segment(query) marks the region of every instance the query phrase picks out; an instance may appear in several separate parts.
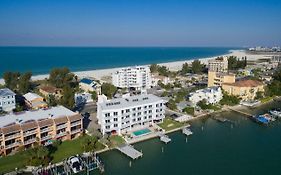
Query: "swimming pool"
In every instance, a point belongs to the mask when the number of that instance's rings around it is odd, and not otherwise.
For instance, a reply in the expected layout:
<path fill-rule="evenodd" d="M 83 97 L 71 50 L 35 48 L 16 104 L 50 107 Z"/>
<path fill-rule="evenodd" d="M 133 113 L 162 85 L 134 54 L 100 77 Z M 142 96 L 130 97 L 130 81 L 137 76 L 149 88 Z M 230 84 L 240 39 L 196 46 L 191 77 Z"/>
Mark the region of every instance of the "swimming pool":
<path fill-rule="evenodd" d="M 151 132 L 151 130 L 150 130 L 146 128 L 147 129 L 137 130 L 139 131 L 135 131 L 132 133 L 136 136 L 139 136 L 147 134 Z"/>

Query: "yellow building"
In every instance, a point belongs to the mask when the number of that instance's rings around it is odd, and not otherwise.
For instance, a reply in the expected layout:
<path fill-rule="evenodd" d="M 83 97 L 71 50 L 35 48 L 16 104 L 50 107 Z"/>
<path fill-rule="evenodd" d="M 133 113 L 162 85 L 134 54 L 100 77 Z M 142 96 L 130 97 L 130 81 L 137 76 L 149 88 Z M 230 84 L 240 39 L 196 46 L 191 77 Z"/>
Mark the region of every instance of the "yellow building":
<path fill-rule="evenodd" d="M 32 93 L 28 92 L 30 93 L 28 93 L 24 95 L 23 95 L 25 99 L 26 106 L 27 106 L 31 109 L 36 109 L 34 110 L 42 108 L 47 108 L 48 106 L 43 97 L 39 96 L 38 94 Z"/>
<path fill-rule="evenodd" d="M 222 73 L 213 71 L 209 71 L 208 74 L 208 87 L 218 86 L 222 86 L 222 84 L 227 83 L 235 83 L 235 75 L 230 73 Z"/>
<path fill-rule="evenodd" d="M 258 92 L 264 92 L 264 85 L 262 82 L 254 80 L 241 80 L 234 83 L 225 83 L 222 85 L 222 89 L 226 92 L 231 95 L 237 96 L 241 98 L 243 99 L 241 100 L 251 100 L 255 99 L 257 91 Z"/>

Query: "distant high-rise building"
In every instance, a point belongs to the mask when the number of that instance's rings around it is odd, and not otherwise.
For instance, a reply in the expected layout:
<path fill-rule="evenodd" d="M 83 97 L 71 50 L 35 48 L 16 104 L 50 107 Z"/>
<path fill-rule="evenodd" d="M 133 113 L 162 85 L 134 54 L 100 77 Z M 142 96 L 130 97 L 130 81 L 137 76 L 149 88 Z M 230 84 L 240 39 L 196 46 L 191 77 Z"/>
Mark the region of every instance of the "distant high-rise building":
<path fill-rule="evenodd" d="M 131 67 L 123 68 L 113 74 L 112 75 L 112 82 L 114 86 L 121 88 L 134 88 L 138 90 L 143 89 L 147 89 L 151 87 L 151 77 L 150 68 L 147 66 L 134 66 L 136 67 Z"/>
<path fill-rule="evenodd" d="M 226 57 L 221 57 L 211 60 L 208 61 L 208 65 L 209 71 L 216 72 L 227 72 L 228 70 L 228 58 Z"/>

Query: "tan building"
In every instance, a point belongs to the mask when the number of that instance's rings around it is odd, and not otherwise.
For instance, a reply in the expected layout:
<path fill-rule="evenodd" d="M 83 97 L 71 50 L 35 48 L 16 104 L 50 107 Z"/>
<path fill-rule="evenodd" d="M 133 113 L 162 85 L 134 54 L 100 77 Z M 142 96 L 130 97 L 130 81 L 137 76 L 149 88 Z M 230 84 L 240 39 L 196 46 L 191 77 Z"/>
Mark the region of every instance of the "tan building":
<path fill-rule="evenodd" d="M 83 127 L 82 116 L 78 113 L 73 112 L 66 108 L 62 106 L 58 106 L 45 110 L 41 109 L 37 111 L 27 111 L 23 113 L 17 114 L 11 114 L 4 116 L 0 117 L 1 122 L 0 125 L 0 154 L 5 155 L 16 151 L 20 148 L 24 148 L 23 149 L 31 147 L 36 143 L 43 145 L 47 145 L 51 144 L 53 140 L 69 140 L 78 137 L 83 131 Z"/>
<path fill-rule="evenodd" d="M 208 87 L 218 86 L 222 86 L 222 84 L 227 83 L 235 83 L 235 74 L 227 73 L 222 73 L 209 71 L 208 74 Z"/>
<path fill-rule="evenodd" d="M 241 100 L 251 100 L 255 99 L 256 95 L 256 93 L 260 91 L 263 92 L 264 92 L 264 85 L 262 82 L 254 80 L 241 80 L 234 83 L 225 83 L 222 85 L 222 89 L 226 92 L 231 95 L 237 96 L 241 98 L 243 99 Z"/>
<path fill-rule="evenodd" d="M 24 96 L 26 105 L 31 109 L 35 109 L 36 111 L 36 109 L 47 108 L 48 106 L 43 97 L 39 96 L 38 94 L 32 93 L 28 92 L 30 93 L 28 93 L 24 95 L 22 96 Z"/>
<path fill-rule="evenodd" d="M 56 96 L 54 97 L 58 99 L 62 97 L 62 89 L 51 86 L 43 86 L 39 88 L 39 92 L 44 95 L 44 96 L 48 98 L 49 98 L 51 95 Z"/>
<path fill-rule="evenodd" d="M 208 61 L 208 70 L 212 72 L 227 72 L 228 70 L 228 58 L 226 57 L 219 57 L 215 59 L 213 59 Z"/>

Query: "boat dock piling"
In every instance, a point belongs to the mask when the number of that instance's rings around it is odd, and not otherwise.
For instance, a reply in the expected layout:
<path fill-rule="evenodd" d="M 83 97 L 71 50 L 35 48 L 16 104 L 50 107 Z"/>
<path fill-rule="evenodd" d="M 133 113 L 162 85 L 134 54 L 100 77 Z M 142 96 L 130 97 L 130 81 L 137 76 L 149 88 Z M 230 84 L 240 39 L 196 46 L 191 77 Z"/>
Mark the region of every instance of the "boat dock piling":
<path fill-rule="evenodd" d="M 138 158 L 143 156 L 143 153 L 139 152 L 138 150 L 134 149 L 132 145 L 123 145 L 116 148 L 121 152 L 134 160 Z"/>

